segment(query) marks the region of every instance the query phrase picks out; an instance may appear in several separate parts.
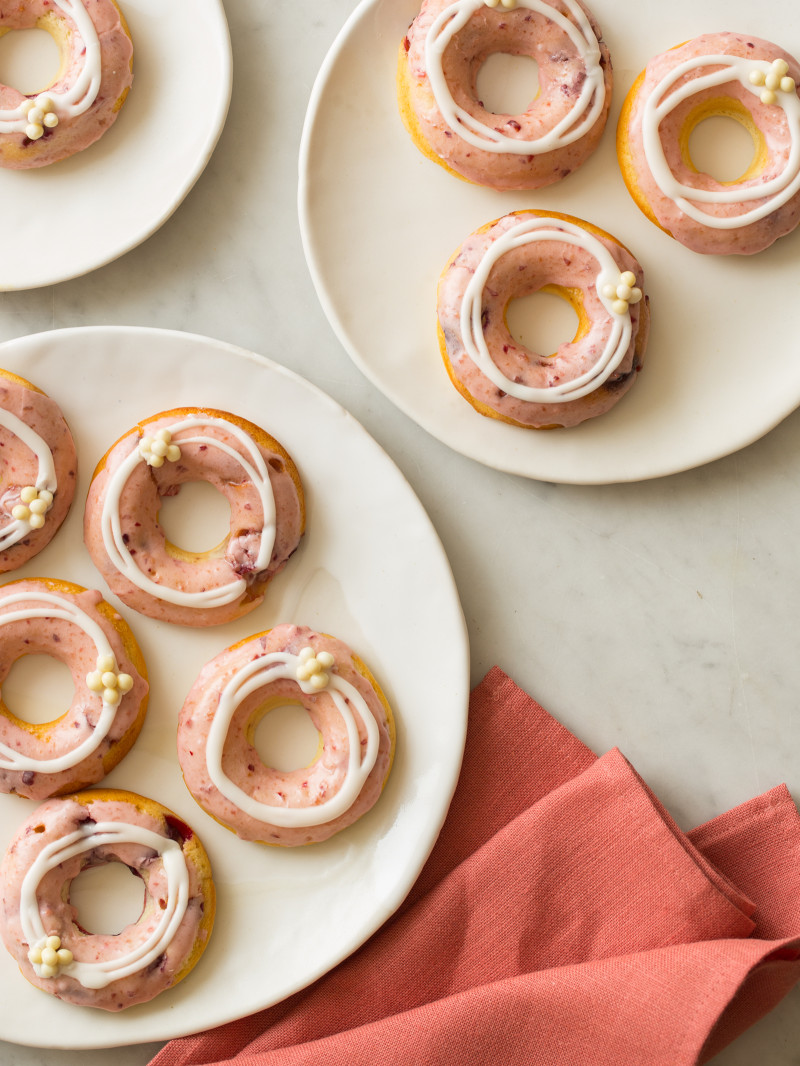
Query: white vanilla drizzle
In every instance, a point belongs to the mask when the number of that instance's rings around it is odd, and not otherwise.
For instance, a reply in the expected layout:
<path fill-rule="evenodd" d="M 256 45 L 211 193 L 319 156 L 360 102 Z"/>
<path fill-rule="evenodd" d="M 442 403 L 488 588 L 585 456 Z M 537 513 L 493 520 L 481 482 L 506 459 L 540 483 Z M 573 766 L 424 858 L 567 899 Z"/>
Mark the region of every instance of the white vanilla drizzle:
<path fill-rule="evenodd" d="M 0 425 L 18 438 L 35 455 L 38 465 L 35 487 L 38 491 L 45 490 L 54 494 L 57 488 L 57 481 L 53 456 L 49 447 L 40 435 L 11 412 L 0 408 Z M 17 543 L 30 533 L 32 528 L 30 522 L 26 519 L 12 518 L 10 522 L 0 530 L 0 552 Z"/>
<path fill-rule="evenodd" d="M 48 620 L 61 619 L 76 625 L 94 642 L 98 656 L 114 656 L 113 650 L 101 626 L 73 603 L 47 592 L 25 591 L 0 598 L 0 627 L 16 621 L 40 618 Z M 101 712 L 94 730 L 83 742 L 64 755 L 48 759 L 34 759 L 0 742 L 0 769 L 24 772 L 57 773 L 72 767 L 94 752 L 109 732 L 120 703 L 112 704 L 103 699 Z M 31 602 L 44 604 L 40 607 L 27 606 L 17 611 L 8 611 L 4 609 L 18 603 L 30 604 Z M 86 689 L 90 699 L 95 696 Z"/>
<path fill-rule="evenodd" d="M 177 842 L 146 828 L 122 822 L 101 822 L 87 824 L 45 846 L 28 869 L 22 883 L 20 897 L 20 915 L 23 937 L 29 945 L 34 946 L 53 931 L 45 929 L 36 892 L 46 874 L 60 864 L 95 848 L 125 844 L 135 844 L 155 851 L 161 858 L 167 878 L 166 903 L 156 926 L 142 942 L 128 953 L 98 962 L 73 961 L 59 968 L 59 972 L 75 979 L 87 989 L 101 989 L 113 982 L 139 972 L 160 956 L 169 946 L 183 919 L 189 901 L 189 877 L 182 849 Z M 70 947 L 68 931 L 62 931 L 60 935 L 65 946 Z M 40 964 L 32 964 L 37 976 L 43 977 Z"/>
<path fill-rule="evenodd" d="M 94 24 L 81 0 L 53 0 L 56 6 L 75 23 L 84 45 L 84 63 L 76 81 L 62 92 L 46 91 L 55 112 L 59 117 L 68 118 L 76 117 L 88 110 L 97 97 L 100 86 L 102 65 L 100 44 Z M 25 132 L 28 125 L 26 104 L 31 102 L 26 98 L 14 109 L 0 109 L 0 133 Z"/>
<path fill-rule="evenodd" d="M 379 748 L 379 733 L 377 723 L 364 698 L 354 686 L 332 671 L 324 691 L 333 702 L 345 725 L 348 741 L 348 764 L 345 779 L 341 787 L 331 799 L 312 807 L 292 808 L 275 806 L 261 802 L 245 792 L 227 777 L 222 768 L 223 750 L 232 718 L 238 706 L 252 693 L 275 681 L 288 679 L 294 681 L 306 695 L 315 694 L 319 691 L 310 681 L 298 679 L 297 671 L 302 662 L 300 656 L 287 652 L 273 652 L 252 660 L 239 669 L 223 690 L 210 727 L 206 750 L 207 769 L 212 782 L 225 797 L 254 819 L 281 827 L 299 828 L 325 824 L 345 813 L 355 802 L 376 762 Z M 353 709 L 362 721 L 367 731 L 367 746 L 362 760 L 359 732 Z"/>
<path fill-rule="evenodd" d="M 124 541 L 121 527 L 120 508 L 122 491 L 133 470 L 144 460 L 137 446 L 133 449 L 110 476 L 106 489 L 101 518 L 101 528 L 105 549 L 113 565 L 141 590 L 159 599 L 176 605 L 200 608 L 218 607 L 236 601 L 246 591 L 247 583 L 242 577 L 220 586 L 194 592 L 185 592 L 154 582 L 137 566 Z M 221 418 L 209 416 L 205 418 L 191 417 L 168 426 L 173 440 L 181 446 L 196 444 L 219 449 L 239 463 L 259 495 L 263 516 L 259 550 L 254 566 L 255 573 L 265 570 L 270 562 L 276 534 L 276 513 L 275 502 L 266 462 L 252 438 L 233 423 Z M 177 435 L 198 426 L 215 426 L 223 428 L 241 443 L 249 455 L 249 460 L 225 442 L 209 436 L 184 436 L 177 440 Z"/>
<path fill-rule="evenodd" d="M 608 379 L 622 361 L 630 346 L 632 326 L 629 308 L 622 315 L 613 310 L 613 301 L 603 291 L 606 286 L 616 286 L 620 276 L 620 268 L 607 248 L 592 234 L 568 221 L 546 217 L 537 217 L 522 221 L 493 241 L 478 265 L 468 284 L 461 304 L 460 327 L 466 353 L 484 374 L 501 390 L 523 401 L 547 404 L 579 399 L 594 391 Z M 581 247 L 596 259 L 600 268 L 596 281 L 597 294 L 609 316 L 611 327 L 606 344 L 599 358 L 589 370 L 572 380 L 544 388 L 528 386 L 512 381 L 503 374 L 492 359 L 484 336 L 482 320 L 482 294 L 492 267 L 505 254 L 516 248 L 540 241 L 555 241 Z"/>
<path fill-rule="evenodd" d="M 443 71 L 443 57 L 448 44 L 476 12 L 485 8 L 485 0 L 457 0 L 439 14 L 429 29 L 425 43 L 425 62 L 427 74 L 436 103 L 448 126 L 468 143 L 487 152 L 526 155 L 538 155 L 569 145 L 584 136 L 593 126 L 602 112 L 605 101 L 605 82 L 599 42 L 583 9 L 573 0 L 562 0 L 572 18 L 570 20 L 546 0 L 517 0 L 517 5 L 540 13 L 553 22 L 570 37 L 584 65 L 586 76 L 580 94 L 570 112 L 541 137 L 530 140 L 510 137 L 481 122 L 455 103 Z"/>
<path fill-rule="evenodd" d="M 760 107 L 761 89 L 750 82 L 749 76 L 754 69 L 769 74 L 771 63 L 726 55 L 710 55 L 690 59 L 678 65 L 659 82 L 644 104 L 642 123 L 643 144 L 646 160 L 655 181 L 663 194 L 675 202 L 682 211 L 694 220 L 714 229 L 735 229 L 759 221 L 775 211 L 800 191 L 800 100 L 795 92 L 779 92 L 773 106 L 783 109 L 791 139 L 791 148 L 783 171 L 767 182 L 712 190 L 706 190 L 684 185 L 675 178 L 667 162 L 659 130 L 661 122 L 682 102 L 705 89 L 717 87 L 736 79 L 754 97 Z M 722 217 L 703 210 L 698 204 L 708 203 L 720 205 L 745 203 L 755 200 L 765 201 L 751 210 L 734 216 Z M 722 68 L 689 80 L 670 94 L 673 85 L 686 75 L 706 65 Z"/>

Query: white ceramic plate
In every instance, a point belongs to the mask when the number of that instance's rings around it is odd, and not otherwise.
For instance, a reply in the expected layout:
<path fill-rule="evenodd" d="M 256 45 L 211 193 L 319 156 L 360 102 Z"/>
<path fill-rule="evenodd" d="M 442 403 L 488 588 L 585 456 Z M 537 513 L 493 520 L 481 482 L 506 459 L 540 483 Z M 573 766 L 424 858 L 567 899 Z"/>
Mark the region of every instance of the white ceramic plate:
<path fill-rule="evenodd" d="M 790 0 L 776 0 L 755 10 L 749 0 L 711 0 L 621 6 L 613 0 L 589 0 L 611 50 L 616 82 L 609 123 L 597 154 L 567 180 L 537 193 L 499 193 L 462 183 L 419 154 L 402 126 L 395 101 L 395 71 L 399 44 L 419 5 L 417 0 L 364 0 L 353 14 L 327 57 L 312 94 L 301 147 L 299 203 L 306 256 L 322 305 L 340 341 L 368 378 L 419 425 L 452 448 L 489 466 L 538 479 L 572 483 L 634 481 L 694 467 L 739 449 L 766 433 L 800 404 L 800 366 L 794 341 L 800 329 L 800 302 L 790 293 L 800 244 L 800 230 L 752 259 L 703 257 L 690 252 L 645 220 L 628 195 L 615 162 L 614 131 L 622 99 L 649 57 L 700 33 L 731 29 L 752 33 L 800 54 L 800 22 Z M 643 265 L 651 301 L 653 327 L 645 367 L 634 390 L 608 415 L 569 431 L 535 433 L 478 416 L 450 385 L 439 356 L 435 328 L 435 289 L 439 273 L 456 247 L 473 229 L 509 211 L 528 207 L 558 210 L 590 220 L 626 242 Z"/>
<path fill-rule="evenodd" d="M 304 543 L 272 586 L 263 605 L 239 622 L 207 630 L 168 626 L 121 608 L 142 646 L 151 677 L 151 699 L 144 730 L 131 752 L 104 783 L 153 795 L 193 826 L 209 851 L 218 891 L 217 923 L 208 949 L 188 979 L 150 1003 L 115 1015 L 66 1005 L 28 985 L 5 950 L 0 949 L 0 1039 L 65 1048 L 98 1047 L 163 1039 L 219 1024 L 274 1003 L 318 977 L 351 952 L 391 915 L 414 882 L 437 836 L 457 778 L 464 741 L 469 684 L 467 636 L 459 601 L 442 547 L 422 507 L 396 467 L 350 415 L 305 381 L 257 356 L 208 339 L 157 330 L 98 328 L 55 331 L 0 345 L 0 365 L 26 376 L 58 400 L 75 434 L 79 458 L 79 482 L 74 509 L 50 547 L 12 576 L 56 576 L 106 591 L 82 544 L 82 504 L 94 466 L 109 445 L 140 418 L 168 407 L 198 404 L 226 408 L 263 425 L 285 445 L 298 465 L 307 492 L 308 520 Z M 176 719 L 184 698 L 204 662 L 235 641 L 284 621 L 303 623 L 343 637 L 371 667 L 394 709 L 398 727 L 397 755 L 386 789 L 372 811 L 348 831 L 323 844 L 290 850 L 243 843 L 204 814 L 183 786 L 175 752 Z M 0 795 L 0 854 L 32 806 L 28 800 Z"/>
<path fill-rule="evenodd" d="M 27 289 L 56 283 L 85 274 L 117 258 L 146 239 L 164 223 L 184 199 L 207 164 L 225 122 L 231 93 L 231 58 L 229 34 L 221 0 L 124 0 L 123 8 L 134 45 L 134 85 L 113 127 L 90 148 L 52 166 L 24 171 L 0 170 L 0 200 L 3 204 L 3 253 L 0 257 L 0 290 Z"/>

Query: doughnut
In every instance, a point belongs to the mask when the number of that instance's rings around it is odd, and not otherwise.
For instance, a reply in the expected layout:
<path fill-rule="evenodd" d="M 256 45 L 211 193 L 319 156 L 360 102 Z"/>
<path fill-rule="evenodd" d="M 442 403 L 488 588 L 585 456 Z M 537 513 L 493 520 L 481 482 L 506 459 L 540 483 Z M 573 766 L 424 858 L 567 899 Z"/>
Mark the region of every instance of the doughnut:
<path fill-rule="evenodd" d="M 88 493 L 84 527 L 85 541 L 91 557 L 113 592 L 129 607 L 152 618 L 190 626 L 207 626 L 229 622 L 261 604 L 267 584 L 284 566 L 298 546 L 305 524 L 305 506 L 299 475 L 289 455 L 277 441 L 256 425 L 229 413 L 207 408 L 182 408 L 159 413 L 139 423 L 115 443 L 97 467 Z M 161 498 L 178 493 L 182 483 L 205 480 L 225 496 L 231 508 L 230 531 L 220 545 L 206 552 L 192 553 L 169 543 L 157 519 Z"/>
<path fill-rule="evenodd" d="M 508 0 L 508 6 L 498 6 L 498 0 L 425 0 L 399 47 L 397 94 L 401 117 L 414 143 L 428 157 L 450 172 L 476 184 L 500 190 L 538 189 L 559 180 L 578 168 L 596 148 L 606 123 L 612 92 L 612 71 L 608 50 L 594 17 L 579 0 Z M 478 98 L 477 77 L 482 64 L 493 52 L 534 58 L 538 66 L 539 91 L 524 114 L 492 114 Z"/>
<path fill-rule="evenodd" d="M 641 367 L 649 328 L 649 301 L 642 293 L 643 269 L 627 248 L 607 233 L 586 222 L 567 215 L 530 210 L 508 214 L 478 229 L 460 245 L 442 272 L 438 287 L 438 330 L 440 350 L 451 381 L 462 396 L 482 415 L 525 428 L 539 429 L 572 426 L 608 411 L 632 386 Z M 505 316 L 510 301 L 540 291 L 556 294 L 569 302 L 577 313 L 579 324 L 575 337 L 551 355 L 541 355 L 522 346 L 509 332 Z"/>
<path fill-rule="evenodd" d="M 58 405 L 35 385 L 8 371 L 0 369 L 0 573 L 6 573 L 21 566 L 45 547 L 55 535 L 68 513 L 74 496 L 77 473 L 76 450 L 70 430 Z"/>
<path fill-rule="evenodd" d="M 71 706 L 53 721 L 37 725 L 18 719 L 0 698 L 0 792 L 18 794 L 38 801 L 98 783 L 130 750 L 143 725 L 148 701 L 148 683 L 144 661 L 130 628 L 97 591 L 59 580 L 37 578 L 15 581 L 0 587 L 0 688 L 17 660 L 28 654 L 48 654 L 70 668 L 75 689 Z"/>
<path fill-rule="evenodd" d="M 284 624 L 233 645 L 204 666 L 190 691 L 179 716 L 178 756 L 186 785 L 196 801 L 210 815 L 244 840 L 291 846 L 323 841 L 355 822 L 375 805 L 387 778 L 394 754 L 395 732 L 391 708 L 365 663 L 342 641 L 304 627 Z M 285 772 L 264 765 L 254 746 L 255 729 L 265 714 L 279 705 L 298 704 L 306 710 L 319 734 L 319 751 L 309 766 Z"/>
<path fill-rule="evenodd" d="M 132 42 L 124 19 L 114 0 L 0 0 L 0 37 L 10 31 L 37 28 L 47 30 L 59 46 L 62 61 L 56 79 L 42 92 L 24 95 L 15 88 L 0 84 L 0 166 L 13 169 L 27 169 L 52 164 L 81 151 L 99 139 L 112 125 L 125 101 L 132 82 Z"/>
<path fill-rule="evenodd" d="M 799 62 L 776 45 L 754 37 L 728 32 L 703 35 L 652 59 L 630 89 L 622 109 L 617 131 L 617 151 L 624 180 L 636 204 L 650 220 L 690 250 L 706 254 L 757 254 L 796 227 L 800 218 L 800 102 L 795 84 L 800 78 Z M 753 138 L 754 154 L 748 169 L 735 181 L 720 181 L 696 169 L 689 150 L 689 138 L 700 121 L 720 115 L 740 123 Z"/>
<path fill-rule="evenodd" d="M 100 788 L 46 801 L 25 820 L 7 850 L 0 876 L 2 907 L 0 929 L 5 945 L 29 983 L 69 1003 L 116 1011 L 149 1001 L 184 978 L 196 964 L 207 945 L 215 915 L 215 893 L 207 853 L 190 827 L 161 804 L 132 792 Z M 84 869 L 119 861 L 144 883 L 144 906 L 139 919 L 115 935 L 92 933 L 79 926 L 70 898 L 71 883 Z"/>

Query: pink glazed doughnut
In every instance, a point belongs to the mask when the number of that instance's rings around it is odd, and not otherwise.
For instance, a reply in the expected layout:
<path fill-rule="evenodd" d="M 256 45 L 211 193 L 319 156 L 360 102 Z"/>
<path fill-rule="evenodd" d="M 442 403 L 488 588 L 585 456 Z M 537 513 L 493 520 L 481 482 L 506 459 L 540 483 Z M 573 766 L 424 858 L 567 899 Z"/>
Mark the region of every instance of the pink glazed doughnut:
<path fill-rule="evenodd" d="M 191 626 L 220 625 L 243 615 L 261 604 L 267 584 L 284 567 L 301 540 L 305 522 L 304 497 L 298 471 L 285 449 L 260 427 L 228 412 L 205 408 L 180 408 L 146 418 L 116 442 L 97 467 L 87 497 L 83 535 L 91 557 L 113 592 L 129 607 L 154 619 Z M 178 493 L 182 484 L 192 481 L 206 481 L 226 497 L 231 511 L 229 533 L 218 547 L 197 554 L 169 543 L 157 519 L 162 497 Z"/>
<path fill-rule="evenodd" d="M 380 795 L 392 764 L 395 740 L 393 716 L 387 700 L 365 664 L 341 641 L 304 627 L 281 625 L 228 648 L 204 667 L 188 695 L 179 718 L 178 755 L 186 784 L 193 797 L 211 816 L 245 840 L 290 846 L 323 841 L 350 825 L 372 808 Z M 270 709 L 286 704 L 301 704 L 320 734 L 318 754 L 309 766 L 284 773 L 263 764 L 253 744 L 256 726 Z"/>
<path fill-rule="evenodd" d="M 17 569 L 43 549 L 53 538 L 68 514 L 74 496 L 77 473 L 77 457 L 72 435 L 60 409 L 54 401 L 30 382 L 8 371 L 0 370 L 0 574 Z"/>
<path fill-rule="evenodd" d="M 800 101 L 796 87 L 800 77 L 799 61 L 774 44 L 751 36 L 726 32 L 701 36 L 652 59 L 632 87 L 623 106 L 617 132 L 617 150 L 623 177 L 635 202 L 649 219 L 692 251 L 708 254 L 757 254 L 796 227 L 800 219 Z M 739 122 L 751 135 L 755 151 L 748 169 L 735 181 L 721 182 L 695 168 L 689 149 L 689 138 L 700 121 L 720 115 Z"/>
<path fill-rule="evenodd" d="M 46 654 L 66 664 L 72 675 L 75 691 L 70 706 L 51 722 L 38 724 L 19 720 L 0 697 L 0 791 L 40 800 L 96 784 L 122 760 L 132 747 L 143 725 L 148 701 L 148 681 L 143 657 L 131 630 L 113 607 L 101 599 L 100 593 L 57 579 L 26 579 L 0 586 L 0 688 L 16 660 L 28 654 Z"/>
<path fill-rule="evenodd" d="M 149 1001 L 184 978 L 198 962 L 210 938 L 215 914 L 215 892 L 207 853 L 190 827 L 159 803 L 129 791 L 95 789 L 48 801 L 34 811 L 21 826 L 6 852 L 0 876 L 2 895 L 0 927 L 5 945 L 27 980 L 41 990 L 72 1004 L 116 1011 Z M 84 869 L 119 861 L 144 882 L 144 906 L 139 919 L 115 935 L 93 934 L 79 926 L 69 895 L 71 883 Z"/>
<path fill-rule="evenodd" d="M 404 123 L 417 147 L 429 158 L 470 182 L 500 190 L 538 189 L 559 180 L 578 168 L 597 146 L 605 126 L 611 98 L 612 73 L 608 50 L 594 17 L 579 0 L 509 0 L 508 6 L 498 6 L 498 0 L 425 0 L 400 47 L 397 82 L 399 108 Z M 538 65 L 539 92 L 524 113 L 514 115 L 489 113 L 478 98 L 477 75 L 484 62 L 493 52 L 532 57 Z"/>
<path fill-rule="evenodd" d="M 13 87 L 0 84 L 0 166 L 13 169 L 40 167 L 57 162 L 82 150 L 98 140 L 112 125 L 125 101 L 132 82 L 132 44 L 125 21 L 114 0 L 0 0 L 0 36 L 10 31 L 38 28 L 48 31 L 57 43 L 61 53 L 61 66 L 55 81 L 42 92 L 26 96 Z"/>
<path fill-rule="evenodd" d="M 461 243 L 440 276 L 437 305 L 439 348 L 449 376 L 457 391 L 482 415 L 528 429 L 548 429 L 571 426 L 608 412 L 634 384 L 642 365 L 649 332 L 649 302 L 643 291 L 643 270 L 630 251 L 607 232 L 569 215 L 529 210 L 512 213 L 483 226 Z M 552 354 L 541 354 L 525 348 L 509 333 L 505 310 L 514 299 L 540 291 L 560 296 L 572 306 L 579 320 L 576 335 Z"/>

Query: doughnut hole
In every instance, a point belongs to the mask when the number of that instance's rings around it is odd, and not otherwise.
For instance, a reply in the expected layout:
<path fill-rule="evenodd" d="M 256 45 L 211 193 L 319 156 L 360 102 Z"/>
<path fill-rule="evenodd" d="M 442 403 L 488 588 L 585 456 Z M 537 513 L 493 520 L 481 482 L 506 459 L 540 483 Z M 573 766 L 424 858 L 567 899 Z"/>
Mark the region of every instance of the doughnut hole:
<path fill-rule="evenodd" d="M 532 57 L 498 52 L 488 56 L 479 69 L 476 80 L 476 93 L 484 108 L 491 113 L 501 115 L 512 115 L 525 113 L 540 93 L 538 63 Z"/>
<path fill-rule="evenodd" d="M 322 738 L 304 706 L 298 702 L 265 703 L 251 717 L 246 736 L 265 766 L 286 773 L 310 766 L 318 757 L 322 749 Z"/>
<path fill-rule="evenodd" d="M 454 102 L 479 121 L 485 121 L 490 116 L 508 116 L 513 120 L 506 132 L 523 136 L 539 135 L 541 121 L 549 128 L 567 117 L 574 104 L 573 83 L 563 92 L 565 65 L 578 60 L 578 51 L 567 31 L 562 28 L 556 29 L 546 16 L 536 11 L 496 11 L 486 8 L 454 35 L 444 49 L 442 69 Z M 548 49 L 540 47 L 541 35 L 546 32 L 551 35 Z"/>
<path fill-rule="evenodd" d="M 549 283 L 536 292 L 513 299 L 507 305 L 505 311 L 505 323 L 509 333 L 517 343 L 530 352 L 547 356 L 555 355 L 562 344 L 579 341 L 589 330 L 590 324 L 583 302 L 581 290 Z"/>
<path fill-rule="evenodd" d="M 146 891 L 142 878 L 133 870 L 120 861 L 111 861 L 100 865 L 87 867 L 69 885 L 69 901 L 75 912 L 75 923 L 85 932 L 97 935 L 115 935 L 139 920 L 145 907 Z"/>
<path fill-rule="evenodd" d="M 683 163 L 691 172 L 707 174 L 723 185 L 734 185 L 756 178 L 765 168 L 769 156 L 764 136 L 757 126 L 750 111 L 736 98 L 714 98 L 702 101 L 686 115 L 680 134 L 680 147 Z"/>
<path fill-rule="evenodd" d="M 53 85 L 64 72 L 63 34 L 56 18 L 39 19 L 36 26 L 29 29 L 0 30 L 0 83 L 15 88 L 24 95 L 34 95 Z"/>
<path fill-rule="evenodd" d="M 14 662 L 2 684 L 2 704 L 9 713 L 10 717 L 24 726 L 29 725 L 34 726 L 54 723 L 65 715 L 75 696 L 75 684 L 69 667 L 61 660 L 44 653 L 32 653 L 21 657 Z"/>
<path fill-rule="evenodd" d="M 212 556 L 223 557 L 230 534 L 231 510 L 225 496 L 207 481 L 190 481 L 181 485 L 178 491 L 161 498 L 158 520 L 166 539 L 166 551 L 173 558 L 200 560 Z"/>

